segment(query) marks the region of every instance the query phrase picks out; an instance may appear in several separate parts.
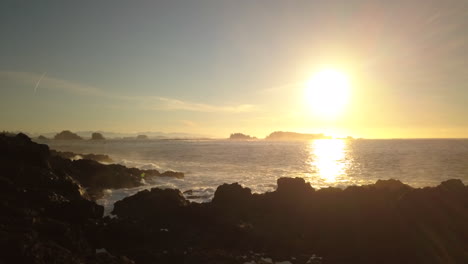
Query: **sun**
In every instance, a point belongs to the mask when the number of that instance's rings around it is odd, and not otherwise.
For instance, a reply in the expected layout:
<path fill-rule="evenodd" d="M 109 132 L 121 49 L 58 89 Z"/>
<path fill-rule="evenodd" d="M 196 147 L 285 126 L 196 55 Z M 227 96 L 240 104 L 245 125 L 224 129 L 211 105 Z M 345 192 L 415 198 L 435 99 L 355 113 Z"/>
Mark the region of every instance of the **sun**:
<path fill-rule="evenodd" d="M 349 99 L 350 91 L 350 83 L 347 75 L 337 70 L 331 69 L 325 69 L 316 73 L 306 84 L 305 97 L 308 107 L 318 116 L 324 118 L 332 118 L 336 117 L 341 113 L 342 113 Z"/>

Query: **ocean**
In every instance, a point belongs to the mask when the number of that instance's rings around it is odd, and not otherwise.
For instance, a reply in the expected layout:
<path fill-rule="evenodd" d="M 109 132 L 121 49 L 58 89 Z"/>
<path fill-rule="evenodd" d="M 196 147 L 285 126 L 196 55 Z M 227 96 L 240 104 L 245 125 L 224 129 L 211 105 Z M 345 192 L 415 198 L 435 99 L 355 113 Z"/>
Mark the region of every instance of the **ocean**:
<path fill-rule="evenodd" d="M 238 182 L 258 193 L 273 191 L 276 187 L 276 180 L 281 177 L 302 177 L 315 188 L 322 188 L 331 186 L 342 188 L 352 185 L 360 185 L 374 183 L 379 179 L 397 179 L 414 187 L 434 186 L 447 179 L 456 178 L 468 184 L 468 139 L 411 139 L 377 140 L 365 139 L 359 140 L 322 139 L 309 141 L 281 142 L 260 140 L 256 141 L 206 140 L 114 140 L 93 141 L 87 140 L 78 141 L 52 140 L 41 142 L 49 145 L 52 149 L 82 153 L 108 154 L 117 164 L 146 169 L 156 169 L 160 171 L 173 170 L 185 173 L 185 179 L 158 178 L 138 188 L 115 190 L 109 190 L 99 203 L 104 205 L 107 213 L 111 209 L 114 202 L 141 190 L 154 187 L 179 189 L 192 201 L 200 202 L 209 201 L 213 196 L 216 187 L 224 183 Z"/>

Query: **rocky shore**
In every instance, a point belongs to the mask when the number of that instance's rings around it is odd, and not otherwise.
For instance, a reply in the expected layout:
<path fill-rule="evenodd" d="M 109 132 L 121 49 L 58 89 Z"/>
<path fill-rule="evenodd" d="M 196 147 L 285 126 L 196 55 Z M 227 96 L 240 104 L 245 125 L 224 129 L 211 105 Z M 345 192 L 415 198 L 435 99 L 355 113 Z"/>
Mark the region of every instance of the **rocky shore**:
<path fill-rule="evenodd" d="M 159 177 L 161 173 L 151 170 L 139 170 L 117 165 L 105 165 L 93 160 L 71 160 L 52 153 L 46 145 L 36 144 L 23 134 L 14 136 L 0 135 L 0 263 L 226 263 L 468 263 L 468 188 L 459 180 L 444 181 L 439 186 L 416 189 L 395 180 L 381 180 L 371 185 L 349 187 L 345 189 L 329 188 L 315 190 L 301 178 L 279 178 L 276 191 L 254 195 L 251 190 L 236 183 L 219 185 L 211 202 L 200 204 L 187 201 L 179 190 L 155 188 L 143 191 L 117 202 L 112 213 L 116 217 L 103 217 L 103 208 L 92 200 L 102 189 L 140 186 L 142 177 Z M 182 176 L 175 172 L 167 176 Z"/>

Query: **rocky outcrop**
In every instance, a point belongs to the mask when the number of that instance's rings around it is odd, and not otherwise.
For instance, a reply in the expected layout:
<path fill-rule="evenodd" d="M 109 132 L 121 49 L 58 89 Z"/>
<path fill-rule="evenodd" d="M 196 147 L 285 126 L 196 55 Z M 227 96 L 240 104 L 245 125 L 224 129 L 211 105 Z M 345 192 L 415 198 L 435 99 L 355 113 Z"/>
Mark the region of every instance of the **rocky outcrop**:
<path fill-rule="evenodd" d="M 72 152 L 66 151 L 62 151 L 50 150 L 51 154 L 55 156 L 59 156 L 65 159 L 70 159 L 74 160 L 81 159 L 93 160 L 99 162 L 101 162 L 110 163 L 114 161 L 107 155 L 103 154 L 80 154 Z"/>
<path fill-rule="evenodd" d="M 40 135 L 36 138 L 39 140 L 48 140 L 50 139 L 42 135 Z"/>
<path fill-rule="evenodd" d="M 144 184 L 143 180 L 150 180 L 154 177 L 171 177 L 180 178 L 184 177 L 184 173 L 169 171 L 161 174 L 159 171 L 151 169 L 147 170 L 144 170 L 136 168 L 128 168 L 122 165 L 116 164 L 102 164 L 94 160 L 83 159 L 73 160 L 66 160 L 60 157 L 56 156 L 50 161 L 54 168 L 59 168 L 70 175 L 83 186 L 94 199 L 101 197 L 105 189 L 114 189 L 138 187 Z"/>
<path fill-rule="evenodd" d="M 146 170 L 135 168 L 130 168 L 117 164 L 103 164 L 99 162 L 112 162 L 109 156 L 100 154 L 78 154 L 71 152 L 62 152 L 51 150 L 50 153 L 51 156 L 49 161 L 52 166 L 52 170 L 56 168 L 70 175 L 85 188 L 89 195 L 94 199 L 102 197 L 104 189 L 114 189 L 138 187 L 144 184 L 142 180 L 150 180 L 154 177 L 166 177 L 183 178 L 185 174 L 181 172 L 167 171 L 162 173 L 152 169 Z"/>
<path fill-rule="evenodd" d="M 165 219 L 170 219 L 177 218 L 179 212 L 189 204 L 182 194 L 179 190 L 154 188 L 150 190 L 145 190 L 115 203 L 113 212 L 112 213 L 122 218 L 129 218 L 138 219 L 142 221 L 148 221 L 154 223 L 155 221 L 160 222 Z"/>
<path fill-rule="evenodd" d="M 386 263 L 463 263 L 467 261 L 466 246 L 468 242 L 468 188 L 459 180 L 448 180 L 435 187 L 415 189 L 396 180 L 379 180 L 376 184 L 349 187 L 345 189 L 329 188 L 315 190 L 301 178 L 279 178 L 277 191 L 263 194 L 252 194 L 250 190 L 236 183 L 220 185 L 217 189 L 212 202 L 203 204 L 188 203 L 177 190 L 158 190 L 144 191 L 117 203 L 113 213 L 118 216 L 108 228 L 114 235 L 130 231 L 134 234 L 142 234 L 146 246 L 155 252 L 164 252 L 173 257 L 184 251 L 189 257 L 188 248 L 203 251 L 207 249 L 232 252 L 263 252 L 274 259 L 300 263 L 299 259 L 316 254 L 324 258 L 311 263 Z M 126 254 L 145 263 L 161 261 L 162 257 L 144 250 L 136 250 L 144 245 L 136 242 L 135 248 L 124 248 L 116 242 L 125 239 L 116 235 L 112 241 L 103 242 L 117 254 Z M 156 230 L 152 235 L 144 234 L 137 226 L 145 226 L 145 230 Z"/>
<path fill-rule="evenodd" d="M 92 133 L 91 138 L 91 140 L 105 140 L 105 137 L 100 133 L 94 132 L 96 133 Z"/>
<path fill-rule="evenodd" d="M 166 171 L 160 174 L 159 176 L 166 177 L 180 178 L 184 178 L 184 173 L 180 172 L 170 171 L 171 170 L 167 171 Z"/>
<path fill-rule="evenodd" d="M 82 140 L 83 138 L 72 132 L 68 130 L 65 130 L 55 135 L 54 138 L 56 140 Z"/>
<path fill-rule="evenodd" d="M 256 137 L 252 137 L 248 135 L 241 133 L 232 133 L 229 138 L 231 140 L 252 140 L 257 139 Z"/>
<path fill-rule="evenodd" d="M 86 195 L 78 182 L 63 171 L 55 170 L 51 167 L 49 150 L 47 146 L 34 143 L 24 134 L 19 134 L 14 137 L 0 134 L 0 202 L 0 263 L 83 263 L 88 260 L 92 263 L 132 263 L 119 257 L 96 255 L 93 230 L 97 227 L 103 213 L 103 207 L 87 199 Z M 103 259 L 108 262 L 98 262 Z"/>
<path fill-rule="evenodd" d="M 140 170 L 105 165 L 89 160 L 73 161 L 52 155 L 47 146 L 34 143 L 26 135 L 20 134 L 13 137 L 0 134 L 0 263 L 166 263 L 288 263 L 468 263 L 468 187 L 459 180 L 448 180 L 435 187 L 413 188 L 396 180 L 380 180 L 373 184 L 361 186 L 351 186 L 345 189 L 329 188 L 315 190 L 303 178 L 279 178 L 276 191 L 258 195 L 237 183 L 220 185 L 210 203 L 190 203 L 178 190 L 153 188 L 139 192 L 116 203 L 113 212 L 116 218 L 102 217 L 103 208 L 92 201 L 82 187 L 85 183 L 98 186 L 109 184 L 105 180 L 110 173 L 126 175 L 120 184 L 126 185 Z"/>

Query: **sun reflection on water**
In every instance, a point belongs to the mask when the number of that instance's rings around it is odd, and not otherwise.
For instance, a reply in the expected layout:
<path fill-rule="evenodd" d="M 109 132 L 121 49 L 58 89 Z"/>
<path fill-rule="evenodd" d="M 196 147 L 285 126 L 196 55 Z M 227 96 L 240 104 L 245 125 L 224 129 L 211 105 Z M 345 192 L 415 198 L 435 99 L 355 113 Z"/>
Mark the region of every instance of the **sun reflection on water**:
<path fill-rule="evenodd" d="M 310 164 L 312 168 L 316 171 L 316 175 L 321 178 L 324 182 L 329 183 L 346 182 L 346 152 L 346 141 L 341 139 L 319 139 L 311 142 L 310 149 Z"/>

